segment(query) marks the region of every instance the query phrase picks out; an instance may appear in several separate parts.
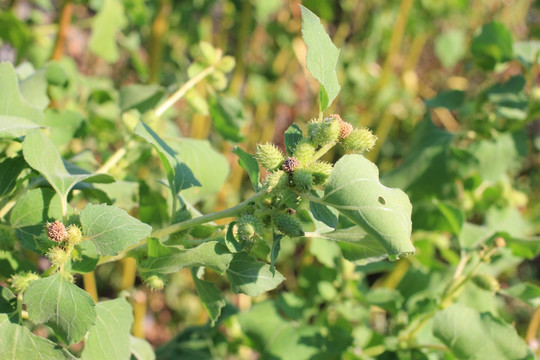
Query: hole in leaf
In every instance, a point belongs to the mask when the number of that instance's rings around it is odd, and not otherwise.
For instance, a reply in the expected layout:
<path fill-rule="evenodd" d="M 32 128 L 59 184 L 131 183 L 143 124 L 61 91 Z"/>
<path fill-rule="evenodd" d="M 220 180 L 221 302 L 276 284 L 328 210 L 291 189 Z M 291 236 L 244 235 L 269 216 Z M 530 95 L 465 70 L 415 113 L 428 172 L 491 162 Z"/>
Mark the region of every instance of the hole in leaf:
<path fill-rule="evenodd" d="M 383 205 L 387 204 L 386 203 L 385 199 L 382 197 L 378 197 L 378 202 Z"/>

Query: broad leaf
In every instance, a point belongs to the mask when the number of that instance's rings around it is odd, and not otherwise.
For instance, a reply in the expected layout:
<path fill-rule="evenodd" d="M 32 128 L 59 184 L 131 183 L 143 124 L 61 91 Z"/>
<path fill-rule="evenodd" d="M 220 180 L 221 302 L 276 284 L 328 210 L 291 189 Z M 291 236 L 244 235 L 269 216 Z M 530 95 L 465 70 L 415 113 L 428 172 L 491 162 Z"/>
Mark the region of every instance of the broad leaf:
<path fill-rule="evenodd" d="M 210 115 L 215 128 L 225 139 L 236 143 L 241 141 L 245 138 L 239 133 L 245 121 L 245 116 L 243 112 L 242 104 L 238 99 L 231 97 L 226 97 L 214 96 L 210 98 L 209 107 Z"/>
<path fill-rule="evenodd" d="M 319 100 L 320 100 L 320 111 L 326 110 L 336 97 L 340 90 L 340 86 L 336 74 L 336 67 L 340 51 L 332 42 L 330 38 L 325 31 L 318 17 L 312 12 L 300 4 L 302 15 L 302 35 L 307 47 L 307 51 L 306 62 L 307 68 L 313 77 L 318 80 L 321 85 Z"/>
<path fill-rule="evenodd" d="M 137 360 L 155 360 L 156 357 L 152 347 L 145 339 L 138 338 L 130 335 L 130 348 L 132 359 Z"/>
<path fill-rule="evenodd" d="M 88 204 L 80 213 L 80 221 L 83 228 L 84 237 L 95 244 L 98 253 L 102 255 L 115 255 L 127 247 L 136 244 L 141 240 L 149 236 L 152 230 L 150 226 L 129 215 L 126 211 L 115 206 L 111 206 L 103 204 L 99 205 Z"/>
<path fill-rule="evenodd" d="M 117 299 L 97 303 L 95 309 L 97 313 L 97 318 L 95 326 L 91 328 L 81 357 L 83 360 L 104 359 L 128 359 L 131 352 L 131 346 L 130 331 L 133 321 L 133 317 L 131 305 L 122 297 Z"/>
<path fill-rule="evenodd" d="M 287 154 L 292 155 L 298 143 L 303 139 L 303 135 L 302 131 L 297 124 L 293 124 L 285 131 L 284 136 L 284 142 L 286 149 Z"/>
<path fill-rule="evenodd" d="M 16 74 L 12 64 L 7 62 L 0 64 L 0 82 L 2 85 L 0 88 L 0 137 L 7 137 L 9 138 L 22 136 L 28 130 L 39 127 L 43 119 L 43 115 L 42 111 L 28 103 L 22 96 L 20 92 Z"/>
<path fill-rule="evenodd" d="M 117 61 L 119 57 L 119 53 L 115 38 L 118 32 L 124 27 L 127 22 L 125 16 L 123 2 L 116 0 L 104 0 L 102 8 L 96 16 L 92 28 L 89 44 L 90 51 L 101 57 L 109 63 L 113 63 Z"/>
<path fill-rule="evenodd" d="M 208 241 L 194 248 L 185 250 L 181 250 L 177 248 L 167 247 L 172 252 L 168 255 L 145 259 L 140 265 L 138 269 L 142 272 L 172 273 L 185 268 L 199 266 L 208 267 L 222 274 L 229 266 L 229 264 L 233 258 L 232 254 L 228 252 L 226 247 L 216 241 Z"/>
<path fill-rule="evenodd" d="M 157 152 L 164 167 L 173 197 L 176 197 L 179 191 L 194 186 L 201 186 L 200 182 L 195 177 L 190 169 L 180 158 L 178 153 L 167 144 L 148 126 L 142 122 L 139 122 L 135 129 L 135 133 L 146 140 L 149 143 L 153 145 Z"/>
<path fill-rule="evenodd" d="M 243 251 L 234 255 L 229 267 L 226 272 L 234 292 L 237 293 L 243 293 L 250 296 L 257 296 L 262 293 L 271 290 L 275 288 L 285 279 L 282 274 L 277 271 L 273 274 L 270 270 L 270 266 L 257 260 Z"/>
<path fill-rule="evenodd" d="M 451 68 L 466 55 L 466 35 L 464 30 L 458 29 L 452 29 L 437 36 L 435 40 L 435 52 L 444 67 Z"/>
<path fill-rule="evenodd" d="M 225 244 L 230 252 L 232 253 L 236 253 L 242 251 L 244 248 L 244 243 L 236 239 L 234 235 L 233 230 L 237 223 L 238 222 L 234 221 L 229 224 L 227 228 L 227 232 L 224 240 Z"/>
<path fill-rule="evenodd" d="M 226 305 L 225 301 L 222 295 L 220 290 L 211 282 L 200 279 L 197 275 L 196 268 L 192 268 L 191 271 L 196 290 L 201 300 L 211 319 L 212 325 L 214 325 L 221 313 L 222 308 Z"/>
<path fill-rule="evenodd" d="M 246 170 L 249 176 L 251 182 L 255 190 L 259 189 L 258 188 L 260 172 L 258 163 L 253 156 L 237 146 L 231 151 L 238 156 L 238 162 L 241 167 Z"/>
<path fill-rule="evenodd" d="M 323 223 L 327 226 L 335 229 L 338 225 L 338 212 L 334 209 L 319 203 L 314 202 L 310 202 L 310 209 L 314 218 L 319 221 Z"/>
<path fill-rule="evenodd" d="M 67 196 L 69 192 L 78 182 L 85 181 L 108 182 L 115 181 L 111 176 L 103 174 L 73 174 L 68 171 L 58 151 L 52 141 L 48 138 L 39 130 L 35 130 L 26 135 L 23 144 L 23 154 L 26 161 L 31 167 L 41 173 L 43 176 L 61 197 L 62 201 L 67 203 Z"/>
<path fill-rule="evenodd" d="M 17 183 L 17 179 L 19 175 L 26 166 L 26 164 L 22 156 L 17 156 L 4 159 L 0 164 L 0 174 L 3 174 L 0 178 L 0 198 L 9 194 L 15 187 Z"/>
<path fill-rule="evenodd" d="M 436 96 L 425 101 L 426 105 L 431 108 L 435 108 L 440 107 L 446 108 L 450 110 L 454 110 L 459 108 L 463 104 L 465 100 L 465 92 L 458 90 L 450 90 L 437 94 Z"/>
<path fill-rule="evenodd" d="M 493 70 L 497 64 L 509 61 L 513 58 L 513 41 L 511 32 L 506 28 L 504 24 L 494 21 L 484 25 L 478 35 L 473 38 L 471 45 L 471 51 L 477 64 L 485 70 Z"/>
<path fill-rule="evenodd" d="M 78 342 L 82 339 L 91 327 L 96 322 L 96 312 L 94 302 L 89 294 L 66 279 L 61 275 L 57 274 L 49 277 L 40 279 L 31 283 L 25 292 L 23 300 L 28 312 L 29 319 L 36 323 L 42 323 L 51 327 L 55 332 L 58 337 L 68 345 Z"/>
<path fill-rule="evenodd" d="M 6 314 L 0 314 L 0 353 L 4 359 L 23 360 L 33 359 L 40 360 L 54 360 L 77 359 L 68 352 L 68 351 L 49 340 L 33 334 L 29 329 L 23 326 L 11 323 Z"/>
<path fill-rule="evenodd" d="M 314 240 L 323 239 L 337 241 L 341 249 L 343 257 L 349 261 L 367 263 L 380 260 L 389 256 L 388 255 L 386 250 L 381 244 L 381 243 L 372 236 L 367 234 L 360 226 L 354 226 L 344 229 L 338 229 L 333 231 L 320 234 L 309 234 Z"/>
<path fill-rule="evenodd" d="M 456 304 L 436 314 L 433 320 L 433 332 L 452 352 L 458 359 L 481 360 L 533 360 L 534 356 L 512 326 L 495 317 L 490 313 L 480 313 L 475 310 L 460 304 Z"/>
<path fill-rule="evenodd" d="M 120 107 L 123 112 L 132 109 L 137 109 L 140 113 L 144 113 L 149 110 L 155 107 L 163 95 L 165 90 L 161 86 L 153 85 L 145 85 L 133 84 L 120 89 Z"/>
<path fill-rule="evenodd" d="M 324 196 L 320 199 L 323 204 L 331 206 L 360 226 L 368 233 L 377 239 L 386 250 L 390 259 L 415 252 L 410 239 L 412 227 L 411 218 L 412 206 L 406 194 L 402 190 L 389 188 L 381 184 L 378 177 L 378 169 L 374 164 L 361 155 L 346 155 L 336 163 L 325 187 Z"/>

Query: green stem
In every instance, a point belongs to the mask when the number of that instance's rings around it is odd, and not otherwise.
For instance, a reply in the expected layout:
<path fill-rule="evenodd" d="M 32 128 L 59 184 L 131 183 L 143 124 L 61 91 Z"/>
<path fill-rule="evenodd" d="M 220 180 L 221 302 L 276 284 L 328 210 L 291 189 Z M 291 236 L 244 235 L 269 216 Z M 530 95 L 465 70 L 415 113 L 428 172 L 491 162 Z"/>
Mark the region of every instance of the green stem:
<path fill-rule="evenodd" d="M 187 220 L 179 223 L 173 224 L 159 230 L 152 232 L 149 237 L 158 238 L 166 236 L 182 230 L 224 218 L 236 216 L 246 209 L 252 202 L 256 202 L 268 194 L 265 188 L 239 204 L 231 208 Z M 125 257 L 132 250 L 146 243 L 147 237 L 138 243 L 125 248 L 120 254 L 113 256 L 105 256 L 100 258 L 98 265 L 119 260 Z"/>
<path fill-rule="evenodd" d="M 213 65 L 206 68 L 202 71 L 189 80 L 182 86 L 163 103 L 154 111 L 157 116 L 161 116 L 164 112 L 185 95 L 188 90 L 192 88 L 198 83 L 206 77 L 215 71 L 215 67 Z"/>
<path fill-rule="evenodd" d="M 325 154 L 336 145 L 336 142 L 331 142 L 333 143 L 329 143 L 321 147 L 313 156 L 310 161 L 310 163 L 314 162 L 324 155 Z"/>
<path fill-rule="evenodd" d="M 58 268 L 58 265 L 53 265 L 50 267 L 44 272 L 41 275 L 42 278 L 48 277 L 52 275 Z"/>

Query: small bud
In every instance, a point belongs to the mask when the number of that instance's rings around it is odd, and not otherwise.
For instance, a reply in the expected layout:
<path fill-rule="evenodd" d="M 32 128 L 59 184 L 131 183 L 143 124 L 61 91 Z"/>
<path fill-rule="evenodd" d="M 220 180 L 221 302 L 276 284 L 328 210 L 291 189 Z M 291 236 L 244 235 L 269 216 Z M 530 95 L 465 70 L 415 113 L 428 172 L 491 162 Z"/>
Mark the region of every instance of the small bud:
<path fill-rule="evenodd" d="M 263 167 L 270 171 L 277 170 L 282 163 L 284 159 L 283 155 L 279 149 L 274 145 L 270 143 L 264 144 L 257 144 L 255 155 L 255 157 Z"/>
<path fill-rule="evenodd" d="M 499 248 L 506 247 L 506 243 L 504 238 L 499 236 L 494 239 L 494 243 L 495 247 Z"/>
<path fill-rule="evenodd" d="M 340 124 L 340 136 L 339 134 L 340 139 L 344 139 L 348 137 L 351 133 L 353 130 L 353 125 L 348 122 L 342 121 L 341 119 Z"/>
<path fill-rule="evenodd" d="M 274 215 L 273 219 L 276 226 L 279 231 L 288 236 L 293 237 L 303 236 L 304 232 L 299 221 L 293 216 L 282 213 L 279 213 Z"/>
<path fill-rule="evenodd" d="M 362 129 L 356 129 L 351 132 L 350 135 L 343 140 L 343 145 L 345 149 L 353 151 L 358 153 L 362 153 L 371 150 L 374 146 L 376 142 L 377 138 L 368 128 L 364 128 Z"/>
<path fill-rule="evenodd" d="M 259 218 L 253 215 L 244 215 L 240 217 L 240 218 L 236 226 L 238 239 L 244 242 L 250 242 L 257 238 L 259 238 L 262 233 L 264 229 L 262 222 Z"/>
<path fill-rule="evenodd" d="M 55 265 L 60 266 L 64 264 L 71 259 L 71 257 L 70 252 L 69 252 L 64 248 L 60 246 L 56 246 L 58 247 L 53 247 L 48 251 L 46 255 L 52 264 Z"/>
<path fill-rule="evenodd" d="M 317 161 L 309 165 L 307 169 L 313 177 L 313 181 L 314 185 L 321 185 L 325 184 L 333 169 L 333 165 L 329 163 Z"/>
<path fill-rule="evenodd" d="M 313 145 L 307 142 L 302 142 L 296 146 L 293 156 L 301 163 L 299 164 L 308 164 L 311 160 L 313 156 L 315 153 L 315 149 Z"/>
<path fill-rule="evenodd" d="M 21 273 L 12 275 L 10 280 L 12 289 L 17 294 L 24 292 L 29 285 L 34 281 L 40 279 L 39 275 L 33 272 L 25 272 Z"/>
<path fill-rule="evenodd" d="M 282 168 L 285 171 L 289 173 L 293 172 L 300 164 L 300 162 L 294 157 L 288 157 L 283 161 Z"/>
<path fill-rule="evenodd" d="M 305 169 L 298 169 L 293 172 L 293 183 L 296 189 L 302 192 L 306 192 L 310 190 L 313 184 L 313 177 L 311 173 L 307 170 Z"/>
<path fill-rule="evenodd" d="M 265 181 L 265 185 L 267 189 L 268 192 L 275 190 L 284 188 L 288 186 L 289 181 L 289 177 L 287 173 L 281 170 L 278 170 L 271 173 L 266 177 Z"/>
<path fill-rule="evenodd" d="M 321 146 L 330 143 L 338 141 L 340 133 L 340 124 L 338 119 L 330 118 L 325 118 L 322 122 L 317 120 L 313 121 L 308 124 L 308 133 L 310 137 L 312 144 L 316 146 Z"/>
<path fill-rule="evenodd" d="M 497 279 L 490 275 L 486 274 L 478 274 L 472 277 L 472 279 L 473 283 L 479 287 L 485 290 L 495 293 L 499 291 L 500 289 L 500 285 Z"/>
<path fill-rule="evenodd" d="M 67 238 L 68 234 L 66 229 L 63 223 L 58 220 L 56 220 L 52 223 L 47 223 L 47 230 L 48 236 L 50 239 L 59 243 L 63 241 Z"/>
<path fill-rule="evenodd" d="M 152 291 L 159 291 L 163 289 L 165 284 L 165 278 L 163 275 L 159 274 L 154 274 L 149 276 L 144 279 L 145 283 L 150 287 Z"/>
<path fill-rule="evenodd" d="M 82 233 L 79 227 L 73 224 L 68 226 L 67 231 L 67 238 L 66 240 L 69 244 L 74 245 L 78 245 L 82 240 Z"/>

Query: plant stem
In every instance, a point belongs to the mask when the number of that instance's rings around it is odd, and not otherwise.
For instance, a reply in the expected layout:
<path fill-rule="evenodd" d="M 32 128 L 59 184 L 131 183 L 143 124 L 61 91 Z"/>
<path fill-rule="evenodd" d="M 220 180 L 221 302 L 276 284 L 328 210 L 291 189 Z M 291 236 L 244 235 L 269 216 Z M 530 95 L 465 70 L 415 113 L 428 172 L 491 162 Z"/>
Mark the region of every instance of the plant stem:
<path fill-rule="evenodd" d="M 234 207 L 224 210 L 201 216 L 168 226 L 159 230 L 152 232 L 149 237 L 157 238 L 166 236 L 179 231 L 227 217 L 232 217 L 241 213 L 250 203 L 258 201 L 267 194 L 266 189 L 262 189 L 262 190 Z M 98 265 L 119 260 L 125 257 L 128 252 L 146 243 L 147 237 L 138 243 L 125 248 L 120 254 L 113 256 L 104 256 L 100 258 Z"/>
<path fill-rule="evenodd" d="M 325 154 L 336 145 L 336 142 L 331 142 L 333 143 L 329 143 L 321 147 L 313 156 L 310 161 L 311 163 L 316 161 L 317 160 Z"/>
<path fill-rule="evenodd" d="M 264 189 L 239 204 L 231 208 L 209 214 L 194 218 L 162 228 L 151 233 L 150 237 L 163 237 L 182 230 L 216 220 L 218 219 L 230 217 L 237 215 L 243 211 L 250 203 L 258 201 L 267 194 L 266 189 Z"/>
<path fill-rule="evenodd" d="M 196 84 L 215 71 L 215 66 L 211 65 L 199 73 L 189 80 L 182 86 L 163 103 L 154 111 L 157 116 L 161 116 L 164 112 L 185 95 L 187 91 L 196 85 Z"/>
<path fill-rule="evenodd" d="M 73 10 L 73 4 L 71 0 L 65 0 L 63 3 L 59 23 L 59 27 L 53 52 L 51 59 L 55 61 L 59 61 L 63 57 L 65 42 L 67 36 L 67 32 L 70 24 Z"/>
<path fill-rule="evenodd" d="M 98 301 L 98 296 L 96 282 L 94 273 L 93 271 L 85 274 L 83 274 L 84 288 L 91 296 L 93 300 L 97 303 Z"/>
<path fill-rule="evenodd" d="M 123 157 L 127 152 L 127 149 L 131 146 L 133 142 L 130 140 L 128 143 L 116 150 L 114 154 L 110 156 L 107 160 L 100 168 L 96 170 L 96 173 L 103 173 L 105 174 L 109 172 L 111 168 L 113 168 Z"/>
<path fill-rule="evenodd" d="M 149 49 L 149 75 L 151 83 L 157 83 L 159 82 L 163 51 L 164 39 L 169 27 L 169 18 L 171 11 L 171 5 L 170 0 L 160 0 L 159 3 L 157 13 L 152 23 L 151 34 L 151 39 Z"/>

